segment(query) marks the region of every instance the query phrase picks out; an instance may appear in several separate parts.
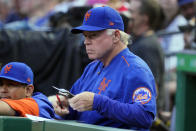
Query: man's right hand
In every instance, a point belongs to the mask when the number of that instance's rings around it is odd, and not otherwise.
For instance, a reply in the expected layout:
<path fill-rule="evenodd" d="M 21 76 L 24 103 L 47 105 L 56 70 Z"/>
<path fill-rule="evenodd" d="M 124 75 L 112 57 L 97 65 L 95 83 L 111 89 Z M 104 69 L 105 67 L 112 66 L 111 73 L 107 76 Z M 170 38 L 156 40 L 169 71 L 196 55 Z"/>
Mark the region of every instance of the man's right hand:
<path fill-rule="evenodd" d="M 67 107 L 69 107 L 68 103 L 68 99 L 65 97 L 61 95 L 57 95 L 59 96 L 59 100 L 58 99 L 56 95 L 52 96 L 49 96 L 48 98 L 51 103 L 52 103 L 55 113 L 59 115 L 59 116 L 63 116 L 64 115 L 69 114 L 69 108 Z M 60 103 L 59 101 L 60 100 Z"/>

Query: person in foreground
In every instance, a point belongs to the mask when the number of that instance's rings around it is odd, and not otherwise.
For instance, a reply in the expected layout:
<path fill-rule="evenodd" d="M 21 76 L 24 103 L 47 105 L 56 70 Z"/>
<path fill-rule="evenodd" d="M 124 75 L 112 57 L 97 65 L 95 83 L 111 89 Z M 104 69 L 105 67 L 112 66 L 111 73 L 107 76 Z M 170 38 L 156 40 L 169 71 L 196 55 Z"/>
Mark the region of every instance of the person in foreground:
<path fill-rule="evenodd" d="M 116 10 L 106 6 L 104 7 L 98 7 L 88 10 L 84 18 L 83 25 L 72 29 L 71 32 L 75 34 L 79 33 L 83 33 L 85 39 L 84 43 L 86 47 L 86 51 L 90 59 L 94 60 L 85 69 L 81 77 L 75 82 L 70 91 L 76 96 L 69 99 L 65 97 L 61 97 L 61 101 L 64 107 L 60 109 L 59 102 L 53 103 L 56 113 L 60 115 L 65 119 L 77 120 L 81 122 L 92 124 L 112 127 L 129 129 L 148 130 L 150 127 L 156 115 L 156 96 L 155 81 L 151 71 L 145 62 L 137 56 L 130 52 L 127 47 L 129 35 L 124 32 L 124 26 L 122 18 Z"/>
<path fill-rule="evenodd" d="M 7 64 L 1 69 L 0 76 L 0 115 L 15 116 L 19 116 L 26 117 L 26 114 L 43 117 L 46 118 L 50 119 L 54 118 L 55 114 L 52 104 L 49 102 L 46 96 L 39 92 L 33 93 L 34 89 L 33 82 L 33 73 L 30 67 L 23 63 L 17 62 L 11 62 Z"/>

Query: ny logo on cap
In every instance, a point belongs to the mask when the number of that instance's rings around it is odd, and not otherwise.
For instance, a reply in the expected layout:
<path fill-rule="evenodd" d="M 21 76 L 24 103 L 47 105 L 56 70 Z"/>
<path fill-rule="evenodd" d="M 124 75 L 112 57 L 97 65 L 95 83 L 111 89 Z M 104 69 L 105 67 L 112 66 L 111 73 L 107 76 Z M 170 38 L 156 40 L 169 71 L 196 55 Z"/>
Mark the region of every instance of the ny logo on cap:
<path fill-rule="evenodd" d="M 5 70 L 4 68 L 4 73 L 8 73 L 12 67 L 12 65 L 6 65 Z"/>
<path fill-rule="evenodd" d="M 85 21 L 86 21 L 90 18 L 91 14 L 91 11 L 88 11 L 85 15 Z"/>

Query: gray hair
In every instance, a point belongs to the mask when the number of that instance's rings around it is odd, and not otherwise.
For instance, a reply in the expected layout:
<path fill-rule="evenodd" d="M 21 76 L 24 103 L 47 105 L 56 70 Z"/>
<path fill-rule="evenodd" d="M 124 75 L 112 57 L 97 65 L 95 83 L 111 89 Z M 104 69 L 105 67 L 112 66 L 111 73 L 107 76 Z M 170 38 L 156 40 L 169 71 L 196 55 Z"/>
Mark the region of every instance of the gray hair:
<path fill-rule="evenodd" d="M 131 43 L 130 38 L 132 37 L 130 35 L 120 30 L 119 29 L 120 35 L 120 41 L 127 46 L 127 45 Z M 107 29 L 107 33 L 108 35 L 112 35 L 116 29 Z"/>

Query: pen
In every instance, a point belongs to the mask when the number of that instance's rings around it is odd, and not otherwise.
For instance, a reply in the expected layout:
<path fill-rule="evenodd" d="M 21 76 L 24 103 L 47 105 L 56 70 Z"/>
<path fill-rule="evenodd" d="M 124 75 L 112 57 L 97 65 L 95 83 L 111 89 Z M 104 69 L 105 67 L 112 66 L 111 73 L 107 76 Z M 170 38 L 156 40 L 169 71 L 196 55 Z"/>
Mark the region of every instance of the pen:
<path fill-rule="evenodd" d="M 60 108 L 63 109 L 63 108 L 60 98 L 58 94 L 56 94 L 57 99 L 59 103 Z"/>

